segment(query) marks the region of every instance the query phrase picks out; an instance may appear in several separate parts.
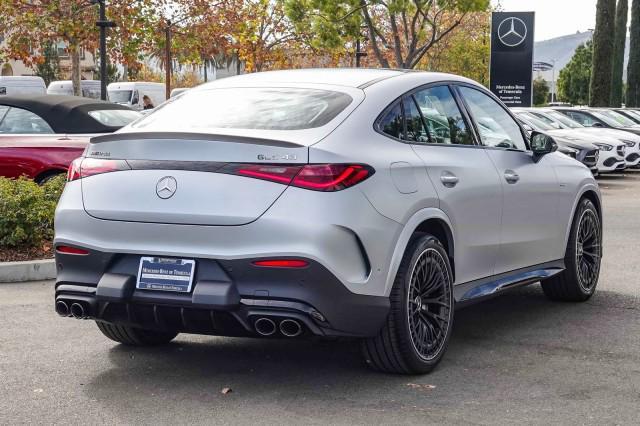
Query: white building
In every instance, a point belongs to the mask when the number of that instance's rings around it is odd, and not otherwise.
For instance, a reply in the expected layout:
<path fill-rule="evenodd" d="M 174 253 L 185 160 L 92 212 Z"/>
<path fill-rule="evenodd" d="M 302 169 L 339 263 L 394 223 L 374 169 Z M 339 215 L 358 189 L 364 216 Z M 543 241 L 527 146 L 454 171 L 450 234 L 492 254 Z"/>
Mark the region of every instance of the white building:
<path fill-rule="evenodd" d="M 0 75 L 5 76 L 26 76 L 35 75 L 35 68 L 27 67 L 22 61 L 10 60 L 4 62 L 0 60 Z M 59 65 L 61 74 L 59 78 L 63 80 L 71 78 L 71 60 L 68 51 L 64 42 L 59 42 L 57 45 L 59 61 Z M 96 63 L 93 55 L 89 52 L 85 52 L 83 48 L 81 55 L 80 63 L 81 69 L 81 77 L 84 79 L 93 79 L 96 68 Z M 4 37 L 0 34 L 0 49 L 4 48 L 5 42 Z"/>

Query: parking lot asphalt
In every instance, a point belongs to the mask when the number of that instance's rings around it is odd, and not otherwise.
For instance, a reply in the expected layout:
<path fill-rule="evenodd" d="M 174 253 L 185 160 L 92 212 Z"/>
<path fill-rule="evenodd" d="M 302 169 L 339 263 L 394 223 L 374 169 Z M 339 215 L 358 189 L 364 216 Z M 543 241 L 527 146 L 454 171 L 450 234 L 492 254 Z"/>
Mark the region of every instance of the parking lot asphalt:
<path fill-rule="evenodd" d="M 593 424 L 638 424 L 640 413 L 640 233 L 640 170 L 599 179 L 604 198 L 605 234 L 602 272 L 596 295 L 583 305 L 548 302 L 537 284 L 458 311 L 449 350 L 440 366 L 430 375 L 409 377 L 379 374 L 369 370 L 362 364 L 357 343 L 244 339 L 181 335 L 167 347 L 138 349 L 121 346 L 103 337 L 93 322 L 59 318 L 53 311 L 53 281 L 0 285 L 0 424 L 42 423 L 89 424 L 152 424 L 181 423 L 205 424 L 401 424 L 452 423 L 495 424 L 532 423 Z"/>

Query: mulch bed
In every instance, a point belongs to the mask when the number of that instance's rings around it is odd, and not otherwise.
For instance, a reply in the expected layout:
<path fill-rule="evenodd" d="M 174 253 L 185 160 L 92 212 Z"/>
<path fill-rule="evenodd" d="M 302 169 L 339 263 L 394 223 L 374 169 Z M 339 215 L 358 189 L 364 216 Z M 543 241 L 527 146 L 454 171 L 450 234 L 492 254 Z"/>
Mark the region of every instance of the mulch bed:
<path fill-rule="evenodd" d="M 10 248 L 0 247 L 0 262 L 19 261 L 46 259 L 53 258 L 54 254 L 52 244 L 51 242 L 46 242 L 41 247 L 19 248 Z"/>

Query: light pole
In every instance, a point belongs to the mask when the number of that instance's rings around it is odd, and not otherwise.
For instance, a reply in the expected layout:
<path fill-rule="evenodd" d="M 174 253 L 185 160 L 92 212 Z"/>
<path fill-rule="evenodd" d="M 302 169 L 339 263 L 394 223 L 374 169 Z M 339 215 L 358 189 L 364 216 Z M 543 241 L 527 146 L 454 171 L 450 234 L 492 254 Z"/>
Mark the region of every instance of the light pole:
<path fill-rule="evenodd" d="M 115 27 L 115 22 L 106 20 L 106 0 L 92 0 L 92 3 L 97 3 L 99 6 L 99 19 L 96 23 L 100 30 L 100 63 L 101 85 L 101 100 L 107 100 L 107 60 L 106 37 L 106 29 L 109 28 Z"/>

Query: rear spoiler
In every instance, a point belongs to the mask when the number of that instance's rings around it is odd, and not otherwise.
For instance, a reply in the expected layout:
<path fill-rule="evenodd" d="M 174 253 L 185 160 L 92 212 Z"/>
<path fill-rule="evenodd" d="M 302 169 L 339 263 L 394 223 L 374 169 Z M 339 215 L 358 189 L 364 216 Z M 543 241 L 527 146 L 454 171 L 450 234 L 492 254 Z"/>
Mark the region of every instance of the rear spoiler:
<path fill-rule="evenodd" d="M 269 139 L 258 138 L 239 136 L 204 133 L 177 132 L 132 132 L 128 133 L 115 133 L 94 137 L 90 139 L 90 144 L 95 144 L 105 142 L 135 140 L 162 139 L 177 140 L 192 140 L 215 141 L 278 147 L 283 148 L 301 148 L 306 146 L 302 144 Z"/>

